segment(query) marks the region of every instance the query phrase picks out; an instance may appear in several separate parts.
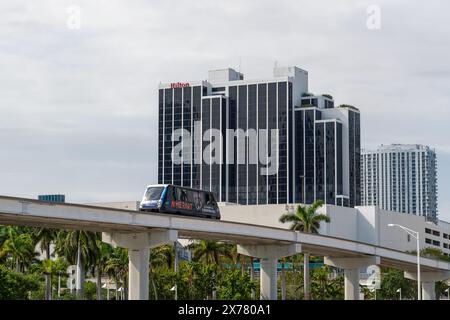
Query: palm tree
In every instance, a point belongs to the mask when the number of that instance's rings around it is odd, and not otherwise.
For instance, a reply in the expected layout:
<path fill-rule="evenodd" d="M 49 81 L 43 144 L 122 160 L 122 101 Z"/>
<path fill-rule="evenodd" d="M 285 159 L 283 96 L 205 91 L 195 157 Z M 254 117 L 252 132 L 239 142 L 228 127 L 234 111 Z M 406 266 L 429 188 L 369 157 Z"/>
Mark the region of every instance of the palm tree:
<path fill-rule="evenodd" d="M 46 253 L 46 259 L 50 259 L 50 247 L 51 243 L 55 241 L 57 237 L 58 233 L 58 230 L 54 229 L 42 228 L 34 228 L 31 234 L 32 238 L 36 244 L 40 245 L 41 252 L 42 251 Z"/>
<path fill-rule="evenodd" d="M 189 287 L 188 294 L 188 300 L 193 300 L 194 296 L 195 289 L 194 286 L 194 281 L 196 278 L 196 271 L 195 264 L 193 263 L 186 263 L 184 266 L 184 272 L 182 278 L 182 280 L 188 284 L 188 289 Z"/>
<path fill-rule="evenodd" d="M 193 256 L 196 261 L 203 260 L 208 264 L 214 266 L 213 276 L 214 280 L 217 272 L 217 268 L 222 268 L 222 265 L 220 263 L 220 258 L 225 257 L 233 260 L 233 245 L 228 243 L 221 242 L 212 240 L 200 240 L 200 241 L 192 243 L 187 247 L 193 250 Z M 212 295 L 212 299 L 215 299 L 216 294 L 216 290 L 213 290 Z"/>
<path fill-rule="evenodd" d="M 112 246 L 103 242 L 99 238 L 96 242 L 98 249 L 98 253 L 95 258 L 94 272 L 96 276 L 96 288 L 97 300 L 102 300 L 101 288 L 102 288 L 101 278 L 103 273 L 106 272 L 106 266 L 108 261 L 112 254 L 113 250 Z"/>
<path fill-rule="evenodd" d="M 106 263 L 105 270 L 108 274 L 114 278 L 116 283 L 116 299 L 117 297 L 117 290 L 119 284 L 121 281 L 126 295 L 126 282 L 128 275 L 128 268 L 129 264 L 128 257 L 128 253 L 127 249 L 122 248 L 114 248 L 109 258 Z"/>
<path fill-rule="evenodd" d="M 0 226 L 0 246 L 1 248 L 4 242 L 8 238 L 7 227 L 3 226 Z"/>
<path fill-rule="evenodd" d="M 55 241 L 56 237 L 57 237 L 58 231 L 54 229 L 42 228 L 34 228 L 31 235 L 33 240 L 35 244 L 39 244 L 41 251 L 46 252 L 46 260 L 50 260 L 50 247 L 51 243 Z M 51 275 L 50 273 L 46 273 L 45 277 L 46 287 L 46 300 L 52 300 Z"/>
<path fill-rule="evenodd" d="M 281 296 L 282 300 L 286 300 L 286 272 L 285 270 L 286 258 L 282 258 L 281 261 Z"/>
<path fill-rule="evenodd" d="M 52 300 L 52 276 L 55 275 L 60 275 L 64 273 L 67 268 L 67 261 L 60 257 L 54 260 L 48 259 L 42 261 L 41 270 L 41 272 L 45 275 L 46 279 L 46 294 L 49 294 L 46 297 L 47 300 Z"/>
<path fill-rule="evenodd" d="M 156 287 L 156 281 L 157 275 L 159 271 L 158 268 L 165 268 L 169 270 L 174 266 L 175 260 L 174 246 L 166 244 L 156 248 L 150 249 L 149 262 L 150 266 L 149 275 L 150 279 L 150 283 L 152 287 L 155 298 L 155 300 L 158 300 L 158 293 Z"/>
<path fill-rule="evenodd" d="M 309 206 L 298 205 L 295 213 L 286 213 L 281 216 L 279 220 L 281 223 L 291 222 L 290 229 L 295 231 L 307 233 L 312 233 L 317 234 L 319 231 L 321 221 L 330 222 L 330 218 L 324 214 L 317 214 L 317 210 L 324 205 L 324 201 L 318 200 Z M 310 290 L 309 267 L 309 253 L 304 252 L 304 296 L 305 300 L 310 300 Z"/>
<path fill-rule="evenodd" d="M 25 265 L 30 263 L 36 255 L 35 248 L 30 234 L 26 233 L 21 233 L 20 228 L 14 227 L 7 227 L 7 238 L 4 242 L 2 248 L 2 255 L 10 255 L 15 263 L 15 271 L 20 272 L 24 270 Z"/>
<path fill-rule="evenodd" d="M 246 272 L 247 256 L 243 255 L 238 253 L 237 249 L 237 245 L 233 245 L 231 248 L 231 252 L 232 260 L 233 264 L 236 266 L 240 265 L 242 276 Z"/>
<path fill-rule="evenodd" d="M 250 257 L 251 268 L 250 271 L 250 278 L 252 282 L 254 281 L 255 277 L 255 271 L 254 264 L 255 260 L 254 257 Z M 256 292 L 254 288 L 252 288 L 251 296 L 252 300 L 255 299 Z"/>
<path fill-rule="evenodd" d="M 90 265 L 94 265 L 96 257 L 99 253 L 99 249 L 97 245 L 97 241 L 99 238 L 99 234 L 86 231 L 70 230 L 72 231 L 62 231 L 58 233 L 56 244 L 56 252 L 61 256 L 65 256 L 70 263 L 77 265 L 76 288 L 76 293 L 78 298 L 81 299 L 84 293 L 84 283 L 85 271 Z"/>
<path fill-rule="evenodd" d="M 154 267 L 162 267 L 164 266 L 168 268 L 168 269 L 172 268 L 175 259 L 173 246 L 169 245 L 164 245 L 150 250 L 150 256 L 151 266 Z"/>
<path fill-rule="evenodd" d="M 6 253 L 4 252 L 2 248 L 4 243 L 8 237 L 7 229 L 8 228 L 4 226 L 0 226 L 0 264 L 6 256 Z"/>
<path fill-rule="evenodd" d="M 192 249 L 194 258 L 196 261 L 203 260 L 207 263 L 213 264 L 220 267 L 220 257 L 223 256 L 232 259 L 232 251 L 233 245 L 226 243 L 216 241 L 212 240 L 200 240 L 200 241 L 192 243 L 187 247 Z"/>

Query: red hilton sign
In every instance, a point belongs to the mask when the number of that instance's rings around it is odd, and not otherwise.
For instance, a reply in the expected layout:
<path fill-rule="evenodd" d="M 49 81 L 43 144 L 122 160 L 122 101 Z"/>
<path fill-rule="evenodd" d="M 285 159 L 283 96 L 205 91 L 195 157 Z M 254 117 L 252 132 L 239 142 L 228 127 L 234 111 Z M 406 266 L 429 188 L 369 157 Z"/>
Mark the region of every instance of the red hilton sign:
<path fill-rule="evenodd" d="M 170 87 L 173 88 L 181 88 L 188 87 L 191 85 L 188 83 L 182 83 L 178 82 L 176 83 L 171 83 Z"/>

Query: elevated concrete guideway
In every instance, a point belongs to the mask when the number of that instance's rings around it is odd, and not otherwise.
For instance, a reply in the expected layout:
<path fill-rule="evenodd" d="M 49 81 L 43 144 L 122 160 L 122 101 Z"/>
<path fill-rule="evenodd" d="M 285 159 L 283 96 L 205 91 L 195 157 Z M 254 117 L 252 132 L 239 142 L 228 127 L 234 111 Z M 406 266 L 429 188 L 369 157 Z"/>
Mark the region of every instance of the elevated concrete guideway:
<path fill-rule="evenodd" d="M 262 298 L 276 298 L 276 280 L 274 283 L 274 259 L 294 254 L 301 251 L 313 254 L 326 256 L 330 265 L 345 266 L 350 264 L 344 259 L 350 259 L 352 265 L 359 265 L 370 257 L 376 257 L 377 264 L 400 269 L 413 274 L 416 269 L 416 257 L 403 252 L 363 243 L 321 235 L 299 233 L 284 229 L 248 224 L 161 214 L 151 214 L 125 210 L 74 204 L 49 203 L 30 199 L 0 196 L 0 224 L 36 226 L 66 229 L 76 229 L 103 232 L 103 240 L 114 245 L 130 248 L 130 299 L 145 299 L 147 288 L 141 284 L 147 281 L 144 275 L 141 280 L 140 274 L 146 274 L 148 255 L 148 248 L 171 242 L 177 238 L 192 239 L 212 239 L 237 243 L 242 254 L 251 255 L 263 259 L 266 269 L 261 278 Z M 422 272 L 439 273 L 442 278 L 450 271 L 450 264 L 445 262 L 421 258 Z M 347 279 L 354 282 L 348 284 L 349 288 L 354 287 L 358 277 L 354 273 Z M 352 290 L 348 289 L 348 299 L 357 299 Z M 356 259 L 362 259 L 355 263 Z"/>

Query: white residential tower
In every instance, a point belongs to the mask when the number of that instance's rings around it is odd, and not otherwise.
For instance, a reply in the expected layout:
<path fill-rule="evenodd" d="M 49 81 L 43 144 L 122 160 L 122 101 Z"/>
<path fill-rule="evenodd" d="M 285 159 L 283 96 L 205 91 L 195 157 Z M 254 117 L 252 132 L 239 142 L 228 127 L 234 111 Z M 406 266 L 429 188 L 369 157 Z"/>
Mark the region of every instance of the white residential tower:
<path fill-rule="evenodd" d="M 435 151 L 428 146 L 418 145 L 404 145 L 394 144 L 392 145 L 383 145 L 373 151 L 363 150 L 361 162 L 362 192 L 362 205 L 370 206 L 374 205 L 386 210 L 408 213 L 424 216 L 431 221 L 437 221 L 437 172 L 436 167 L 437 163 Z"/>

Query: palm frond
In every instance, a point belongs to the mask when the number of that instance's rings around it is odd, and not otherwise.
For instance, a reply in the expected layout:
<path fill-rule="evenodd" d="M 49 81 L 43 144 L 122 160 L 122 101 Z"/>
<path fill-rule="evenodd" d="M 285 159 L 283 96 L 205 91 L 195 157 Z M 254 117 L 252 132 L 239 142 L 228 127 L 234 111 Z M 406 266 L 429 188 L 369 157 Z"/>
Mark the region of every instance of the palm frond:
<path fill-rule="evenodd" d="M 320 200 L 318 200 L 311 204 L 308 208 L 307 210 L 309 214 L 316 214 L 317 210 L 323 206 L 324 205 L 324 201 Z"/>
<path fill-rule="evenodd" d="M 291 230 L 310 233 L 317 233 L 320 226 L 320 221 L 330 222 L 330 218 L 323 214 L 317 214 L 316 211 L 325 204 L 322 200 L 318 200 L 308 207 L 300 205 L 297 206 L 295 214 L 291 213 L 286 213 L 282 215 L 278 220 L 283 223 L 290 222 L 292 223 L 290 227 Z"/>
<path fill-rule="evenodd" d="M 289 213 L 284 213 L 279 219 L 280 222 L 283 223 L 290 222 L 299 221 L 299 217 L 295 214 Z"/>

